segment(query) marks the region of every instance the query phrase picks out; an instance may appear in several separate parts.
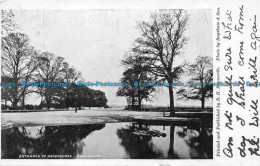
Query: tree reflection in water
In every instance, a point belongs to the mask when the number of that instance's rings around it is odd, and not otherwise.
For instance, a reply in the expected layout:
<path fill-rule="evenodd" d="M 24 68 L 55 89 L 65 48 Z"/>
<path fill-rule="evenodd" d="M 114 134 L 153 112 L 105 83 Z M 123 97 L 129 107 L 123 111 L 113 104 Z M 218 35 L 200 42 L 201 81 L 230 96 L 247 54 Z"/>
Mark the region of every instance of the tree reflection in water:
<path fill-rule="evenodd" d="M 74 159 L 78 154 L 82 154 L 84 144 L 82 140 L 93 131 L 101 129 L 105 127 L 105 124 L 87 124 L 89 125 L 65 126 L 53 126 L 31 127 L 15 127 L 11 129 L 7 130 L 2 130 L 2 134 L 1 138 L 2 142 L 2 151 L 1 158 L 18 158 L 20 154 L 28 155 L 32 154 L 35 155 L 39 154 L 46 155 L 71 155 Z"/>
<path fill-rule="evenodd" d="M 171 125 L 173 126 L 170 126 L 170 141 L 168 153 L 168 158 L 177 158 L 175 154 L 174 156 L 174 136 L 175 126 Z"/>
<path fill-rule="evenodd" d="M 136 130 L 140 130 L 140 128 L 134 128 L 133 125 L 130 127 L 122 128 L 117 130 L 117 134 L 121 141 L 120 143 L 124 148 L 129 158 L 136 159 L 157 159 L 161 158 L 176 159 L 180 158 L 184 159 L 193 158 L 208 159 L 212 159 L 213 155 L 213 143 L 212 128 L 207 128 L 199 126 L 198 127 L 194 126 L 190 127 L 184 126 L 173 126 L 175 125 L 168 126 L 167 135 L 168 139 L 160 138 L 161 142 L 165 142 L 165 139 L 169 141 L 167 146 L 158 147 L 158 142 L 154 141 L 152 136 L 143 136 L 134 134 Z M 141 130 L 145 130 L 143 127 Z"/>
<path fill-rule="evenodd" d="M 178 127 L 178 131 L 176 133 L 178 137 L 183 139 L 190 148 L 193 149 L 193 152 L 196 152 L 196 156 L 195 154 L 191 154 L 192 158 L 208 159 L 212 159 L 213 157 L 213 141 L 212 128 L 208 128 L 199 126 L 193 126 L 192 128 L 190 127 Z"/>
<path fill-rule="evenodd" d="M 126 152 L 128 156 L 127 158 L 136 159 L 149 159 L 164 158 L 164 156 L 162 152 L 158 149 L 156 149 L 154 144 L 151 142 L 152 136 L 142 136 L 134 134 L 132 133 L 138 129 L 133 126 L 130 126 L 132 127 L 118 129 L 117 132 L 118 137 L 122 140 L 121 141 L 120 144 L 124 147 Z M 149 130 L 145 127 L 143 127 L 143 128 L 139 126 L 138 130 Z"/>
<path fill-rule="evenodd" d="M 133 123 L 129 126 L 129 123 L 114 123 L 106 126 L 105 124 L 93 125 L 63 126 L 48 126 L 26 127 L 16 127 L 6 130 L 2 130 L 2 152 L 1 154 L 2 158 L 17 158 L 21 155 L 71 155 L 71 158 L 75 158 L 79 155 L 84 155 L 92 153 L 97 154 L 102 153 L 103 158 L 120 149 L 119 152 L 111 157 L 139 159 L 175 159 L 179 158 L 184 159 L 197 158 L 204 159 L 213 157 L 213 144 L 212 127 L 197 125 L 189 126 L 165 126 L 167 127 L 143 124 Z M 97 148 L 91 144 L 97 144 L 104 139 L 104 141 L 98 148 Z M 93 133 L 91 136 L 88 136 L 91 132 L 97 130 L 101 130 Z M 104 136 L 108 137 L 106 142 L 104 137 Z"/>

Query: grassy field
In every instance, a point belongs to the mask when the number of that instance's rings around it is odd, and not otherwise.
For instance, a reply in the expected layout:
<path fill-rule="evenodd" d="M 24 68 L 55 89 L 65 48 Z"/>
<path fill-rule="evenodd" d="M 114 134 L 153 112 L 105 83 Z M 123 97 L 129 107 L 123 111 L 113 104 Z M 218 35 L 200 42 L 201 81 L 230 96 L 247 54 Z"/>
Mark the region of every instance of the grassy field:
<path fill-rule="evenodd" d="M 2 129 L 7 128 L 11 126 L 39 126 L 37 125 L 45 126 L 68 125 L 92 124 L 108 123 L 125 122 L 129 122 L 135 119 L 146 119 L 155 120 L 159 118 L 166 121 L 186 120 L 190 120 L 190 118 L 197 118 L 205 115 L 208 116 L 212 116 L 212 113 L 208 112 L 202 112 L 198 113 L 198 112 L 193 113 L 189 112 L 184 112 L 176 113 L 177 118 L 173 118 L 163 117 L 163 112 L 142 112 L 121 110 L 105 109 L 99 109 L 101 110 L 95 109 L 97 110 L 80 110 L 76 113 L 73 111 L 62 111 L 40 112 L 26 112 L 4 113 L 1 114 L 1 121 Z"/>

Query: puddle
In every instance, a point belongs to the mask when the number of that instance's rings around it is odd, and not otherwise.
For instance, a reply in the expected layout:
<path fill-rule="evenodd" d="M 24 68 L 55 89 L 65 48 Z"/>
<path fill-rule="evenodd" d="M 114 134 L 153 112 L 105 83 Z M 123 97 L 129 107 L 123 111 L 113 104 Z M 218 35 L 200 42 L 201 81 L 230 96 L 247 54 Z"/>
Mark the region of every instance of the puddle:
<path fill-rule="evenodd" d="M 169 126 L 141 125 L 137 123 L 126 123 L 89 124 L 85 125 L 61 126 L 47 126 L 25 127 L 15 127 L 6 130 L 2 130 L 2 150 L 1 157 L 6 159 L 23 158 L 46 158 L 50 159 L 55 158 L 61 158 L 100 159 L 212 159 L 213 155 L 213 143 L 212 128 L 207 127 L 195 126 L 190 127 L 184 126 Z"/>

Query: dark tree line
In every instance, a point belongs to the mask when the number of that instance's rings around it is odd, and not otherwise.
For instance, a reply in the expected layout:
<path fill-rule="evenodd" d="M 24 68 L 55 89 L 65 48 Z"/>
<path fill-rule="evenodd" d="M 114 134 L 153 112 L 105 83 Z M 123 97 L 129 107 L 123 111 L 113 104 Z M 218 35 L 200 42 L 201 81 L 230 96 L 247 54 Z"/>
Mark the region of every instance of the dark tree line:
<path fill-rule="evenodd" d="M 2 82 L 12 82 L 15 86 L 1 86 L 2 98 L 12 103 L 12 109 L 25 108 L 25 104 L 26 98 L 29 94 L 36 93 L 41 97 L 41 102 L 40 106 L 49 108 L 51 107 L 66 108 L 78 105 L 79 106 L 86 106 L 90 107 L 95 106 L 101 107 L 106 105 L 107 100 L 104 92 L 84 87 L 77 87 L 77 81 L 81 81 L 81 72 L 77 71 L 74 67 L 65 62 L 64 58 L 55 55 L 49 52 L 42 52 L 36 49 L 30 44 L 30 40 L 28 36 L 19 30 L 17 26 L 14 22 L 14 15 L 12 11 L 2 11 L 2 36 L 1 40 L 2 42 L 1 47 L 2 51 L 1 56 L 2 61 L 1 68 L 1 74 Z M 27 86 L 21 86 L 21 82 L 33 82 L 38 83 L 42 82 L 51 83 L 70 83 L 72 86 L 39 86 L 35 87 Z"/>
<path fill-rule="evenodd" d="M 140 33 L 140 37 L 137 38 L 134 43 L 134 47 L 130 51 L 132 55 L 130 61 L 128 56 L 122 63 L 126 68 L 122 80 L 130 82 L 141 81 L 152 81 L 163 82 L 167 81 L 169 84 L 180 81 L 180 77 L 188 70 L 185 69 L 189 68 L 190 75 L 195 74 L 193 80 L 196 81 L 206 82 L 212 80 L 212 63 L 210 64 L 207 57 L 202 57 L 200 61 L 205 64 L 209 63 L 206 68 L 203 64 L 203 71 L 197 74 L 197 68 L 201 68 L 197 59 L 196 63 L 198 64 L 189 65 L 185 63 L 177 63 L 176 60 L 181 60 L 185 46 L 188 42 L 188 38 L 185 33 L 188 27 L 189 16 L 185 10 L 161 10 L 155 13 L 152 13 L 149 20 L 144 21 L 137 23 L 137 28 Z M 202 101 L 202 108 L 204 108 L 205 100 L 207 98 L 212 97 L 212 87 L 196 87 L 192 95 L 188 89 L 177 90 L 177 94 L 185 98 L 194 100 L 198 99 Z M 119 96 L 125 96 L 133 100 L 136 95 L 137 87 L 119 88 L 118 93 Z M 171 116 L 175 115 L 174 104 L 174 86 L 168 86 L 170 102 L 169 104 L 170 108 Z M 141 67 L 139 72 L 148 77 L 141 80 L 135 77 L 136 69 L 134 64 L 138 63 Z M 154 91 L 150 86 L 151 90 L 146 89 L 140 94 L 146 93 L 145 96 L 149 96 Z"/>

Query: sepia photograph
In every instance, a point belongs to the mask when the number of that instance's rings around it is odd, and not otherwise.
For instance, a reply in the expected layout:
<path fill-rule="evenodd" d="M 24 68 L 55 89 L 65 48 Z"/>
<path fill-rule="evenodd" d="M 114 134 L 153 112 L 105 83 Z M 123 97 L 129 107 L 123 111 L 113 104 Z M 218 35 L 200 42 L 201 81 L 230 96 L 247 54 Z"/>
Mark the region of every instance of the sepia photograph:
<path fill-rule="evenodd" d="M 212 9 L 176 9 L 95 9 L 73 10 L 1 10 L 1 159 L 7 159 L 173 159 L 213 159 L 213 44 Z"/>

